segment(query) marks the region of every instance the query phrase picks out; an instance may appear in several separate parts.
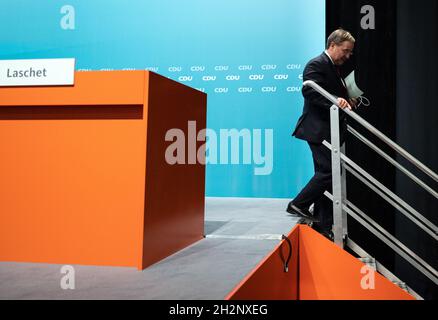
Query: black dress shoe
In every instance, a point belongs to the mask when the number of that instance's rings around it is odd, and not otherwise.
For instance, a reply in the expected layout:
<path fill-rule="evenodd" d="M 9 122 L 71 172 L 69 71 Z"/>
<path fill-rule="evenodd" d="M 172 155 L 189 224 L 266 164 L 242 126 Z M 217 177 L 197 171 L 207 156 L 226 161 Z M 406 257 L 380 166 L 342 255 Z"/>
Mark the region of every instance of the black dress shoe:
<path fill-rule="evenodd" d="M 320 221 L 315 218 L 314 218 L 308 210 L 298 208 L 290 202 L 287 207 L 286 211 L 291 214 L 304 219 L 308 221 L 314 222 L 318 222 Z"/>

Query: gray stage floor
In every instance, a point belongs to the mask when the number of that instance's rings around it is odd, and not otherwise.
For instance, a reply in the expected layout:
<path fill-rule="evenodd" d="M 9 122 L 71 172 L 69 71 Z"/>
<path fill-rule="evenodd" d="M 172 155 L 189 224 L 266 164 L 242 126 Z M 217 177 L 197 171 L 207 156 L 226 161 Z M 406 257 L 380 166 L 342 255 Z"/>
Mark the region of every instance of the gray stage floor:
<path fill-rule="evenodd" d="M 81 266 L 75 264 L 75 290 L 62 290 L 60 283 L 62 276 L 60 272 L 62 265 L 17 263 L 0 262 L 0 299 L 150 299 L 183 300 L 222 299 L 280 242 L 276 238 L 288 233 L 299 221 L 284 211 L 289 200 L 283 199 L 206 198 L 205 230 L 206 238 L 186 248 L 142 271 L 132 268 Z"/>

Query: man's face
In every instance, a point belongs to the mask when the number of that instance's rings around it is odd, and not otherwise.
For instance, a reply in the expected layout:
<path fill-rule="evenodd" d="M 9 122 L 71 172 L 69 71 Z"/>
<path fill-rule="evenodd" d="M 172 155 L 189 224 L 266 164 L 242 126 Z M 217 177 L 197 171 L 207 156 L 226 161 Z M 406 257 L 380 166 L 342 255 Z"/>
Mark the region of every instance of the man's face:
<path fill-rule="evenodd" d="M 334 64 L 339 66 L 342 65 L 352 56 L 354 47 L 354 43 L 353 43 L 349 41 L 344 41 L 339 45 L 332 43 L 329 48 L 328 51 L 334 63 Z"/>

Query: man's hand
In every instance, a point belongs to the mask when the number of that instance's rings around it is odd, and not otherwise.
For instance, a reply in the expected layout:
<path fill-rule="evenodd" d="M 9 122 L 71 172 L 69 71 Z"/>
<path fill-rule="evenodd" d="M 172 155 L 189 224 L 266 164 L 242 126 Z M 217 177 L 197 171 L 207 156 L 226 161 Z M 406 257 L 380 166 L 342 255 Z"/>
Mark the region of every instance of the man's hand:
<path fill-rule="evenodd" d="M 346 100 L 342 98 L 338 98 L 338 104 L 341 109 L 344 109 L 349 108 L 347 109 L 352 110 L 351 106 L 350 105 L 347 101 L 348 100 Z"/>

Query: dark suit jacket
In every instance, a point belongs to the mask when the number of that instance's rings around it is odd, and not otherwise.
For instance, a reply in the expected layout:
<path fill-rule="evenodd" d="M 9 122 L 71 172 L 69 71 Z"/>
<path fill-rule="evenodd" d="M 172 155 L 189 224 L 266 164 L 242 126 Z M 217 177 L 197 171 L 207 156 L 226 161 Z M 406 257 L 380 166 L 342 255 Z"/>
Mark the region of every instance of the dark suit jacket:
<path fill-rule="evenodd" d="M 303 87 L 302 93 L 305 101 L 302 115 L 299 119 L 292 136 L 313 143 L 320 143 L 324 140 L 330 141 L 330 109 L 332 103 L 310 87 Z M 306 66 L 304 70 L 303 77 L 303 81 L 312 80 L 333 95 L 337 97 L 341 97 L 348 100 L 348 93 L 335 67 L 328 56 L 323 52 L 321 55 L 311 60 Z M 341 143 L 343 143 L 346 129 L 345 113 L 340 110 L 340 123 Z"/>

